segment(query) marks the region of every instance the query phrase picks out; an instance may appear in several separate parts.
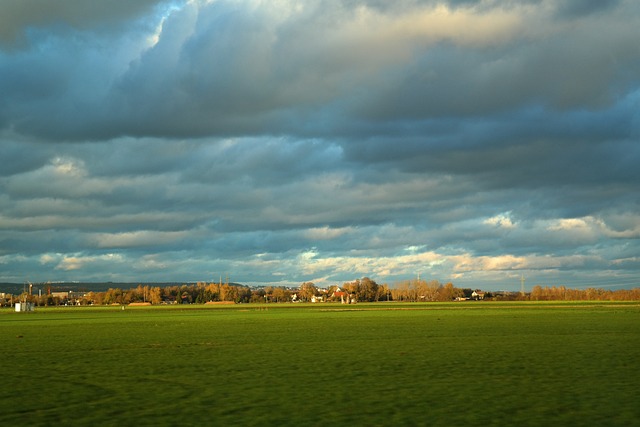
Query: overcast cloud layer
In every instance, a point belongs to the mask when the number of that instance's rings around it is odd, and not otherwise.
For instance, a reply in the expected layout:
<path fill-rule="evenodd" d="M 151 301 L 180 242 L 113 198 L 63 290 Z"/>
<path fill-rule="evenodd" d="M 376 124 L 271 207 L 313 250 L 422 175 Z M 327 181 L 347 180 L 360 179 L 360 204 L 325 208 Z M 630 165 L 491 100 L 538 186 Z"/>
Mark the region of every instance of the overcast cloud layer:
<path fill-rule="evenodd" d="M 527 284 L 610 287 L 639 287 L 640 255 L 640 3 L 634 0 L 405 1 L 112 1 L 108 2 L 7 0 L 0 7 L 0 281 L 184 281 L 229 279 L 246 284 L 298 284 L 307 280 L 325 286 L 365 276 L 389 283 L 417 277 L 453 282 L 455 286 L 518 290 L 523 275 Z"/>

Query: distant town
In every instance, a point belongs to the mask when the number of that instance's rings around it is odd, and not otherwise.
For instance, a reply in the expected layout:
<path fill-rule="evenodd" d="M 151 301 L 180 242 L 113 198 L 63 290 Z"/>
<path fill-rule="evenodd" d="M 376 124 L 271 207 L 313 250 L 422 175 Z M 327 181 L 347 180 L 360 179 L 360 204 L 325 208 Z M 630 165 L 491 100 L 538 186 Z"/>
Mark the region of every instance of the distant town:
<path fill-rule="evenodd" d="M 226 281 L 186 283 L 149 283 L 141 284 L 108 282 L 92 283 L 69 282 L 23 283 L 0 283 L 0 306 L 13 308 L 17 302 L 22 309 L 44 306 L 130 305 L 250 303 L 336 303 L 349 304 L 384 301 L 405 302 L 520 301 L 640 301 L 640 288 L 616 290 L 593 288 L 581 290 L 558 286 L 534 286 L 529 292 L 499 291 L 486 291 L 479 289 L 455 287 L 452 283 L 443 284 L 436 280 L 408 280 L 391 287 L 386 284 L 379 284 L 374 280 L 366 277 L 349 282 L 324 288 L 316 286 L 313 282 L 305 282 L 296 287 L 272 286 L 250 286 Z"/>

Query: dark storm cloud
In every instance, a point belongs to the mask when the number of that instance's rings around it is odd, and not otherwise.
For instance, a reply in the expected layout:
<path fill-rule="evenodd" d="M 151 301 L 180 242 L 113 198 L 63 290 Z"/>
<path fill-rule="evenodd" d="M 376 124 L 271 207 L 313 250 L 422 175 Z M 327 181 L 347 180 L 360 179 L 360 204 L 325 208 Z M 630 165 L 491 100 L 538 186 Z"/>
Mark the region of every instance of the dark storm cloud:
<path fill-rule="evenodd" d="M 305 132 L 305 122 L 326 118 L 334 125 L 327 129 L 312 128 L 314 132 L 330 135 L 346 131 L 353 123 L 394 122 L 399 119 L 416 121 L 439 117 L 482 115 L 535 105 L 548 105 L 556 109 L 606 107 L 638 81 L 636 25 L 629 23 L 600 20 L 579 25 L 569 31 L 559 26 L 552 37 L 543 34 L 545 25 L 540 29 L 520 21 L 524 16 L 492 9 L 472 21 L 465 11 L 441 13 L 417 9 L 418 19 L 403 14 L 397 21 L 407 22 L 408 29 L 388 29 L 389 21 L 332 4 L 328 7 L 305 6 L 310 10 L 282 18 L 274 8 L 259 7 L 242 14 L 235 3 L 216 2 L 200 9 L 194 26 L 186 34 L 184 27 L 168 21 L 158 44 L 148 51 L 123 79 L 121 88 L 129 109 L 126 114 L 135 117 L 137 126 L 144 126 L 148 118 L 163 118 L 161 127 L 155 119 L 144 128 L 134 127 L 131 133 L 176 132 L 185 135 L 203 133 Z M 476 39 L 437 23 L 449 20 L 453 24 L 479 21 Z M 172 19 L 184 21 L 185 17 L 175 13 Z M 163 99 L 172 99 L 170 107 Z M 165 67 L 156 67 L 160 60 Z M 532 18 L 543 20 L 545 15 Z"/>
<path fill-rule="evenodd" d="M 4 138 L 0 137 L 0 160 L 1 158 L 0 176 L 8 176 L 31 170 L 36 169 L 47 163 L 48 159 L 52 155 L 52 151 L 45 149 L 37 144 L 31 145 L 28 140 L 23 140 L 19 137 L 16 141 L 12 137 Z"/>
<path fill-rule="evenodd" d="M 441 121 L 423 127 L 423 136 L 400 139 L 391 135 L 386 137 L 374 137 L 361 141 L 344 144 L 346 156 L 353 161 L 367 163 L 376 162 L 412 173 L 431 172 L 476 176 L 488 189 L 510 187 L 532 188 L 551 187 L 559 185 L 585 187 L 614 185 L 630 189 L 640 183 L 640 175 L 633 165 L 639 155 L 635 142 L 638 136 L 637 113 L 633 107 L 638 101 L 637 95 L 632 95 L 609 110 L 603 111 L 551 112 L 537 108 L 527 111 L 519 111 L 483 120 L 453 119 L 443 131 Z"/>
<path fill-rule="evenodd" d="M 557 10 L 560 17 L 564 18 L 579 17 L 609 10 L 619 5 L 620 0 L 563 0 L 558 2 Z"/>
<path fill-rule="evenodd" d="M 124 23 L 138 18 L 160 4 L 170 3 L 165 0 L 139 0 L 135 1 L 119 0 L 114 0 L 107 2 L 88 2 L 81 0 L 53 0 L 44 2 L 36 0 L 4 0 L 2 6 L 2 14 L 0 14 L 0 46 L 10 46 L 18 41 L 24 43 L 29 31 L 37 29 L 44 29 L 51 28 L 55 31 L 68 27 L 83 30 L 103 29 L 107 27 L 120 26 Z"/>
<path fill-rule="evenodd" d="M 483 116 L 539 105 L 561 110 L 575 107 L 606 108 L 639 80 L 635 23 L 617 19 L 634 6 L 628 3 L 601 17 L 566 28 L 549 20 L 543 9 L 485 3 L 477 13 L 464 2 L 454 4 L 459 7 L 446 10 L 432 2 L 405 2 L 394 7 L 364 7 L 364 1 L 352 4 L 307 2 L 298 9 L 267 3 L 252 5 L 227 1 L 218 1 L 207 4 L 190 3 L 168 15 L 151 47 L 137 42 L 138 57 L 126 37 L 109 45 L 97 35 L 86 35 L 73 45 L 64 38 L 55 41 L 48 58 L 40 49 L 17 54 L 4 68 L 6 101 L 0 112 L 8 126 L 49 138 L 98 139 L 122 136 L 188 137 L 209 135 L 284 134 L 315 136 L 346 136 L 374 130 L 383 125 L 397 136 L 407 121 L 417 124 L 436 118 Z"/>

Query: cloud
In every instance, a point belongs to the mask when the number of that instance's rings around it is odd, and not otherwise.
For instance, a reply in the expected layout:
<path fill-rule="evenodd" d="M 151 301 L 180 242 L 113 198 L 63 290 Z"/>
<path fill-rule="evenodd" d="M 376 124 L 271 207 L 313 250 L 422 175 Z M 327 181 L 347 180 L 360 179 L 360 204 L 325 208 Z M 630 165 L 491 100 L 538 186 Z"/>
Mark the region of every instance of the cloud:
<path fill-rule="evenodd" d="M 350 137 L 359 128 L 371 131 L 385 125 L 395 135 L 412 122 L 417 132 L 437 118 L 498 114 L 543 105 L 562 111 L 578 106 L 599 110 L 614 105 L 637 80 L 636 25 L 628 17 L 634 7 L 630 1 L 611 6 L 607 14 L 571 23 L 552 19 L 553 10 L 526 3 L 501 8 L 489 1 L 479 8 L 466 3 L 405 2 L 394 8 L 368 4 L 264 2 L 190 2 L 157 14 L 153 28 L 109 37 L 83 30 L 73 39 L 55 37 L 35 47 L 7 56 L 3 67 L 7 97 L 2 109 L 5 126 L 48 138 L 101 139 L 123 136 L 186 137 L 213 135 L 281 134 Z M 143 5 L 141 11 L 115 8 L 117 17 L 143 12 Z"/>
<path fill-rule="evenodd" d="M 89 266 L 101 264 L 114 265 L 122 262 L 122 257 L 116 254 L 109 254 L 94 256 L 89 256 L 80 254 L 72 255 L 50 254 L 46 254 L 41 257 L 41 262 L 44 264 L 56 263 L 54 270 L 71 271 L 81 270 Z"/>
<path fill-rule="evenodd" d="M 628 228 L 621 230 L 614 230 L 606 224 L 604 220 L 592 217 L 578 218 L 565 218 L 552 221 L 548 228 L 549 231 L 559 232 L 576 235 L 605 237 L 614 238 L 636 238 L 640 236 L 640 216 L 636 216 L 632 218 L 628 214 Z"/>
<path fill-rule="evenodd" d="M 582 1 L 580 0 L 566 0 L 557 2 L 557 14 L 562 18 L 584 17 L 593 14 L 608 11 L 620 5 L 621 1 L 617 0 Z"/>
<path fill-rule="evenodd" d="M 187 233 L 183 231 L 177 232 L 138 230 L 133 232 L 119 233 L 102 233 L 89 237 L 95 239 L 96 248 L 121 248 L 134 247 L 139 248 L 149 246 L 157 248 L 162 246 L 174 244 L 178 241 L 190 237 Z"/>
<path fill-rule="evenodd" d="M 610 87 L 611 77 L 636 63 L 635 26 L 618 22 L 613 32 L 604 31 L 609 22 L 589 22 L 570 29 L 549 19 L 548 12 L 525 5 L 519 8 L 488 8 L 480 12 L 470 8 L 451 8 L 441 5 L 416 6 L 400 14 L 381 14 L 378 10 L 364 6 L 353 8 L 332 5 L 320 7 L 312 1 L 296 12 L 280 13 L 280 6 L 263 4 L 241 12 L 237 3 L 217 2 L 199 6 L 195 3 L 170 17 L 158 44 L 144 54 L 120 81 L 126 117 L 137 120 L 132 134 L 152 134 L 174 132 L 181 134 L 259 132 L 267 128 L 289 133 L 308 132 L 300 123 L 330 118 L 340 128 L 332 130 L 345 133 L 354 122 L 341 123 L 340 116 L 362 121 L 390 122 L 402 116 L 423 119 L 504 111 L 543 103 L 560 109 L 584 103 L 594 108 L 610 105 L 620 87 Z M 142 128 L 149 118 L 165 117 L 159 128 L 157 120 Z M 194 26 L 177 25 L 182 20 L 195 20 Z M 161 100 L 172 99 L 171 107 Z M 465 81 L 464 89 L 456 84 Z"/>
<path fill-rule="evenodd" d="M 25 34 L 30 30 L 52 28 L 62 30 L 65 26 L 79 30 L 95 30 L 104 27 L 110 27 L 139 18 L 167 1 L 159 0 L 143 0 L 132 2 L 121 0 L 115 0 L 108 3 L 89 3 L 79 0 L 56 0 L 45 2 L 34 0 L 5 0 L 3 4 L 3 12 L 0 18 L 0 46 L 15 43 L 29 36 Z"/>
<path fill-rule="evenodd" d="M 599 2 L 397 1 L 265 2 L 214 1 L 113 3 L 106 7 L 62 0 L 36 9 L 34 1 L 9 2 L 0 24 L 0 255 L 4 279 L 22 281 L 26 270 L 48 280 L 57 275 L 70 279 L 163 280 L 201 280 L 233 272 L 239 280 L 285 284 L 311 279 L 330 284 L 365 274 L 391 283 L 420 273 L 470 286 L 505 284 L 519 288 L 519 278 L 581 283 L 594 277 L 607 284 L 604 271 L 627 285 L 637 271 L 639 187 L 640 79 L 636 2 L 629 0 Z"/>
<path fill-rule="evenodd" d="M 485 220 L 484 223 L 490 225 L 497 227 L 509 229 L 516 227 L 509 216 L 509 212 L 505 214 L 501 214 L 492 217 Z"/>
<path fill-rule="evenodd" d="M 305 237 L 309 239 L 314 241 L 321 240 L 329 240 L 334 239 L 343 235 L 350 232 L 352 229 L 351 227 L 331 228 L 326 226 L 324 227 L 319 227 L 311 228 L 305 231 Z"/>
<path fill-rule="evenodd" d="M 179 272 L 203 259 L 202 250 L 213 256 L 211 275 L 231 261 L 235 271 L 253 270 L 251 277 L 274 280 L 284 274 L 292 282 L 313 276 L 326 282 L 356 275 L 376 276 L 384 280 L 408 276 L 418 269 L 440 278 L 455 277 L 459 282 L 488 271 L 516 271 L 520 269 L 559 269 L 577 247 L 587 248 L 605 239 L 621 239 L 621 245 L 637 234 L 638 218 L 631 212 L 605 214 L 609 204 L 606 198 L 596 211 L 605 216 L 556 217 L 568 195 L 559 194 L 553 203 L 547 190 L 537 190 L 548 204 L 533 210 L 517 196 L 517 190 L 489 190 L 467 178 L 386 170 L 385 164 L 357 168 L 334 146 L 311 141 L 237 139 L 181 145 L 171 141 L 123 140 L 102 145 L 60 145 L 49 161 L 37 169 L 3 177 L 5 207 L 0 223 L 7 247 L 27 253 L 67 250 L 67 261 L 58 260 L 58 271 L 108 271 L 106 263 L 84 261 L 107 256 L 116 249 L 124 258 L 119 268 L 124 277 L 135 276 L 135 271 L 153 275 L 148 259 Z M 614 253 L 610 247 L 599 249 L 601 260 L 631 257 L 630 251 Z M 136 173 L 136 162 L 126 165 L 131 158 L 150 151 L 154 155 Z M 531 256 L 546 260 L 547 264 L 528 262 Z M 555 257 L 541 257 L 536 253 L 553 253 Z M 297 257 L 305 252 L 314 256 Z"/>

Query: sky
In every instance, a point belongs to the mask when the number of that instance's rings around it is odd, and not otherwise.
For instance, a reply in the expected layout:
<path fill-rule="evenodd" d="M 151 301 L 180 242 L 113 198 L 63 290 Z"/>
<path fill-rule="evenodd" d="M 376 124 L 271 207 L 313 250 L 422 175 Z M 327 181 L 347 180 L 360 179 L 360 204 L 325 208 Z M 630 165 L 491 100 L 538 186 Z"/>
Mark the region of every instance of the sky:
<path fill-rule="evenodd" d="M 263 0 L 164 1 L 2 0 L 0 7 L 0 282 L 50 281 L 180 282 L 225 280 L 252 285 L 296 286 L 307 280 L 324 287 L 364 277 L 392 285 L 417 278 L 488 290 L 520 290 L 522 277 L 527 291 L 533 286 L 632 288 L 640 285 L 640 2 L 633 0 L 394 0 Z"/>

